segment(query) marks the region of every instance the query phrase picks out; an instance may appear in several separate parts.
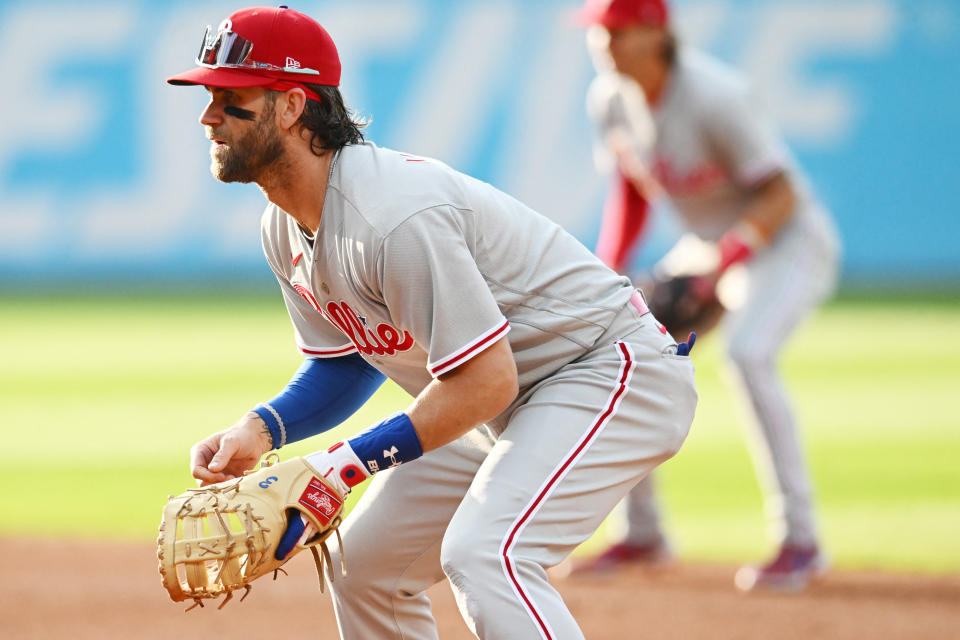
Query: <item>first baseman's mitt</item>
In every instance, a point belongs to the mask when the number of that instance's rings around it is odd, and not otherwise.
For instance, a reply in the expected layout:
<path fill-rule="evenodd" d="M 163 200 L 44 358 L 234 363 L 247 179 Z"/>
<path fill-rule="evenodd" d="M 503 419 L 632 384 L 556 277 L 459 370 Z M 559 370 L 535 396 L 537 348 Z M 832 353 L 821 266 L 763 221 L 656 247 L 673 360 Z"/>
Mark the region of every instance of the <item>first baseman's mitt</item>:
<path fill-rule="evenodd" d="M 246 596 L 251 587 L 250 582 L 269 573 L 275 573 L 293 555 L 308 547 L 312 550 L 323 590 L 323 565 L 325 561 L 331 581 L 333 577 L 331 557 L 325 541 L 334 531 L 340 539 L 338 528 L 342 519 L 343 497 L 300 456 L 278 464 L 276 454 L 271 454 L 257 471 L 247 471 L 243 477 L 201 488 L 192 488 L 177 497 L 172 496 L 164 509 L 159 531 L 157 552 L 162 583 L 174 601 L 193 599 L 196 605 L 204 606 L 202 600 L 227 595 L 220 607 L 230 600 L 235 589 L 244 588 Z M 303 544 L 295 544 L 291 552 L 281 559 L 275 559 L 275 552 L 291 518 L 301 516 L 319 532 Z"/>
<path fill-rule="evenodd" d="M 713 283 L 704 276 L 693 276 L 688 275 L 663 278 L 655 278 L 643 288 L 649 308 L 657 320 L 666 327 L 676 341 L 685 340 L 691 331 L 702 336 L 717 325 L 725 310 L 715 292 Z"/>

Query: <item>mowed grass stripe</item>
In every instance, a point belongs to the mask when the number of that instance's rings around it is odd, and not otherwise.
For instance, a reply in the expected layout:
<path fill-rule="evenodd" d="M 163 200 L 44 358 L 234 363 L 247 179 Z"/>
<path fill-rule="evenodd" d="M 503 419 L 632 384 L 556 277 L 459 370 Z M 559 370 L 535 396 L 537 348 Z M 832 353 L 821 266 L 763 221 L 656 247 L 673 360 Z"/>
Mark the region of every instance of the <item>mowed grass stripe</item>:
<path fill-rule="evenodd" d="M 279 391 L 300 361 L 279 295 L 163 295 L 132 297 L 3 297 L 0 318 L 0 398 L 4 408 L 5 465 L 0 470 L 3 484 L 0 535 L 153 538 L 165 497 L 190 485 L 186 454 L 192 442 L 235 421 L 247 408 Z M 802 439 L 812 471 L 826 544 L 837 566 L 944 572 L 960 570 L 960 424 L 952 399 L 960 385 L 960 303 L 937 300 L 879 298 L 835 301 L 800 329 L 781 360 L 802 426 Z M 758 559 L 771 550 L 759 490 L 747 450 L 738 399 L 730 394 L 718 336 L 705 336 L 694 351 L 701 401 L 694 429 L 684 449 L 657 474 L 666 523 L 682 556 L 694 560 L 734 562 Z M 285 456 L 309 452 L 361 429 L 409 402 L 407 395 L 390 383 L 344 427 L 282 450 Z M 587 552 L 602 544 L 604 532 L 584 545 Z"/>

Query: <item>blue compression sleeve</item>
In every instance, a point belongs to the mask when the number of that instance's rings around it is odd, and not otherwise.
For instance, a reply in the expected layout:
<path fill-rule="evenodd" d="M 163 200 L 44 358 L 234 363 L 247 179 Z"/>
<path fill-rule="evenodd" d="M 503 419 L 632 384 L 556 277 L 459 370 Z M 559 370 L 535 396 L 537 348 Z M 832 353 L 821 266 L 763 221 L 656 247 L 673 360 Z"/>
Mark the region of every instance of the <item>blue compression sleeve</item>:
<path fill-rule="evenodd" d="M 270 431 L 275 450 L 290 442 L 294 442 L 325 431 L 340 424 L 366 402 L 381 385 L 385 379 L 384 375 L 366 363 L 358 353 L 334 358 L 320 359 L 312 358 L 305 360 L 283 391 L 270 401 L 256 406 L 253 410 L 263 419 Z"/>

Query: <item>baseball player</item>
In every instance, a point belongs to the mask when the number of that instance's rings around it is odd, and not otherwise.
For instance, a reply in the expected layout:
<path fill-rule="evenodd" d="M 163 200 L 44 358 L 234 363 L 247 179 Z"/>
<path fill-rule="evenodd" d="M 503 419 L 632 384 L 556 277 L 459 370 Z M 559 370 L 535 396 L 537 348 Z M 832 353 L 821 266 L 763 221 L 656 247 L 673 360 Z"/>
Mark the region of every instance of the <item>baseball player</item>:
<path fill-rule="evenodd" d="M 796 420 L 776 366 L 777 357 L 792 331 L 833 290 L 837 269 L 839 242 L 828 214 L 818 202 L 771 125 L 755 107 L 746 83 L 735 71 L 700 52 L 679 46 L 671 29 L 665 0 L 588 0 L 578 15 L 588 26 L 588 44 L 599 72 L 588 93 L 588 109 L 599 130 L 602 149 L 616 169 L 615 183 L 605 209 L 597 253 L 608 265 L 623 273 L 646 223 L 649 202 L 666 193 L 688 233 L 663 260 L 661 269 L 700 274 L 696 281 L 711 296 L 720 277 L 738 270 L 746 282 L 739 306 L 728 311 L 725 321 L 726 352 L 755 427 L 752 454 L 766 491 L 767 509 L 780 546 L 775 558 L 762 567 L 744 567 L 735 576 L 739 588 L 801 589 L 825 564 L 818 539 L 809 481 L 799 443 Z M 662 532 L 650 478 L 633 489 L 626 500 L 627 532 L 625 538 L 598 556 L 575 567 L 575 572 L 608 569 L 622 562 L 652 562 L 670 558 L 670 548 Z M 706 266 L 693 264 L 704 245 L 716 248 Z"/>
<path fill-rule="evenodd" d="M 640 293 L 557 225 L 494 188 L 433 160 L 377 147 L 366 141 L 339 94 L 340 64 L 336 47 L 325 30 L 307 15 L 282 7 L 241 9 L 204 35 L 197 67 L 169 79 L 172 84 L 203 85 L 211 97 L 199 120 L 211 142 L 212 173 L 225 182 L 256 182 L 268 200 L 261 227 L 263 249 L 280 287 L 304 362 L 287 387 L 234 424 L 196 444 L 190 453 L 193 474 L 204 485 L 240 476 L 267 451 L 337 426 L 388 377 L 415 397 L 409 408 L 328 449 L 304 456 L 311 466 L 346 491 L 373 476 L 369 486 L 342 528 L 348 574 L 330 583 L 341 638 L 437 638 L 426 588 L 447 577 L 468 627 L 480 638 L 580 638 L 584 637 L 545 572 L 590 535 L 631 487 L 680 448 L 692 421 L 697 400 L 688 343 L 677 344 L 648 311 Z"/>

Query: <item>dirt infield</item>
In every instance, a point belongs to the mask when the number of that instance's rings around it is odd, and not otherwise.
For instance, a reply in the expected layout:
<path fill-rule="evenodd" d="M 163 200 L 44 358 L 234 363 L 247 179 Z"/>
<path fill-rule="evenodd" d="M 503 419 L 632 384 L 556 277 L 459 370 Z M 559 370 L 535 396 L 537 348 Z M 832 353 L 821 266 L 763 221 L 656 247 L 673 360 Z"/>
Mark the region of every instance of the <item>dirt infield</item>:
<path fill-rule="evenodd" d="M 554 580 L 590 640 L 630 640 L 643 638 L 790 639 L 928 639 L 960 638 L 960 576 L 934 577 L 872 573 L 831 572 L 802 595 L 740 595 L 732 588 L 733 567 L 679 565 L 654 573 L 627 570 L 604 578 Z M 0 539 L 0 637 L 13 639 L 60 638 L 190 639 L 194 638 L 337 637 L 329 595 L 320 595 L 310 555 L 290 561 L 290 576 L 256 585 L 245 602 L 230 602 L 222 612 L 211 606 L 184 613 L 184 605 L 171 602 L 159 583 L 153 545 L 72 543 Z M 459 616 L 445 583 L 430 590 L 442 640 L 472 639 Z"/>

